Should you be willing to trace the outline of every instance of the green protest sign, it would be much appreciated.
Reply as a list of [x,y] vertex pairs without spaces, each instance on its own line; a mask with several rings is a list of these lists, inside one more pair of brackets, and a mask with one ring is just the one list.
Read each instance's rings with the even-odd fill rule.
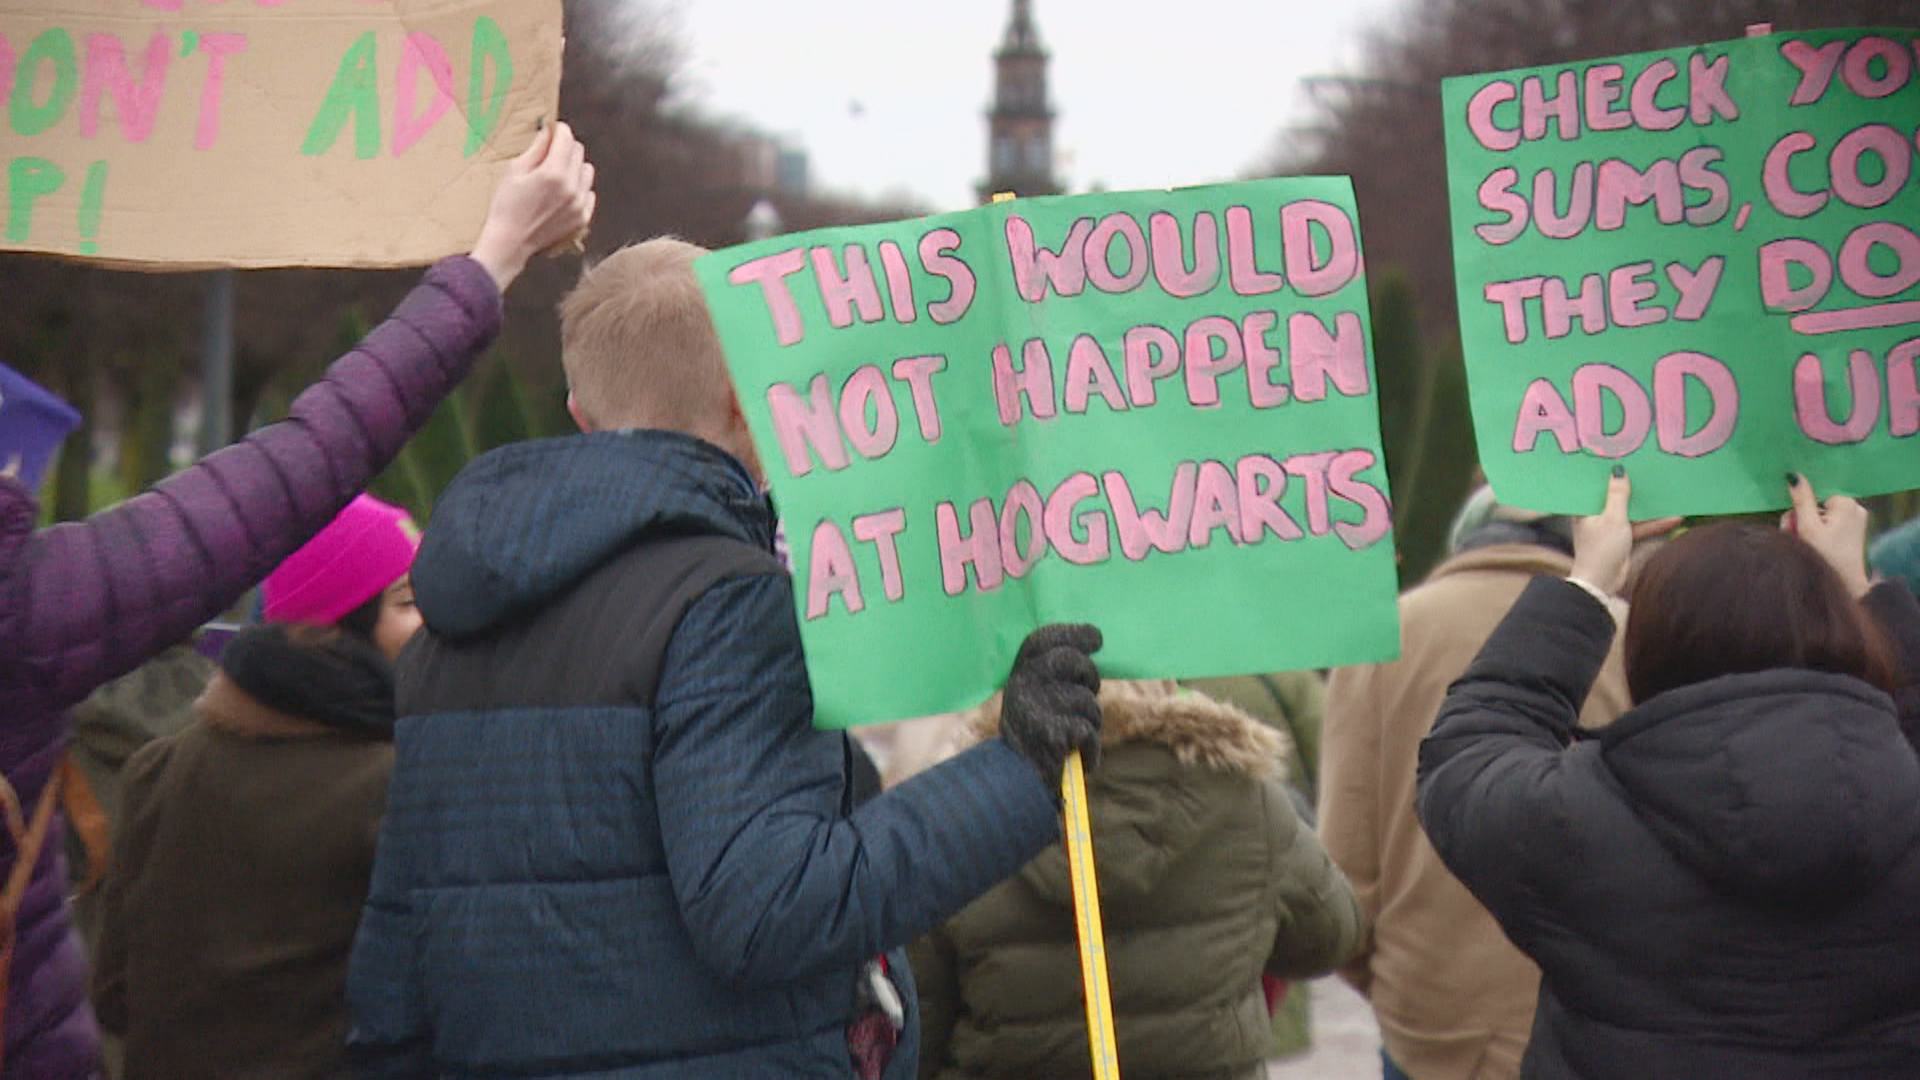
[[999,686],[1026,632],[1052,621],[1093,621],[1107,634],[1100,666],[1111,677],[1180,677],[1275,670],[1382,659],[1398,647],[1387,477],[1380,449],[1366,292],[1351,187],[1345,179],[1298,179],[1181,190],[1023,200],[935,218],[782,237],[709,255],[697,267],[792,545],[797,603],[821,726],[846,726],[971,707]]
[[1784,472],[1805,473],[1820,491],[1867,495],[1920,486],[1920,231],[1920,33],[1849,30],[1785,34],[1446,81],[1444,99],[1459,311],[1482,463],[1502,501],[1552,512],[1594,512],[1612,464],[1624,460],[1633,476],[1635,517],[1752,511],[1785,505]]

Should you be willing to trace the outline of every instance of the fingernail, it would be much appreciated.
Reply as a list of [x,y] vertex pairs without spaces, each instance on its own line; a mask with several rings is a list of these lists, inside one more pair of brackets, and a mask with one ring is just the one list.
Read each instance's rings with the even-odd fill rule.
[[1790,487],[1797,487],[1801,482],[1801,476],[1795,472],[1787,472],[1787,481]]
[[1622,464],[1615,464],[1612,468],[1611,473],[1614,478],[1624,478],[1626,475],[1626,467]]

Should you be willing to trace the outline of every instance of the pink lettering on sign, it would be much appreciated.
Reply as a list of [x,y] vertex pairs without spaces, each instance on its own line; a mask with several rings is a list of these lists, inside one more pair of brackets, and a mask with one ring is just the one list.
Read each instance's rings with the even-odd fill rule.
[[1879,381],[1872,354],[1864,350],[1852,350],[1848,362],[1848,377],[1851,408],[1846,421],[1833,420],[1823,365],[1818,355],[1804,354],[1794,369],[1795,415],[1798,426],[1807,437],[1826,445],[1847,445],[1865,441],[1877,427],[1881,405]]
[[1887,363],[1888,407],[1891,434],[1898,439],[1920,434],[1920,337],[1898,344],[1889,354]]
[[992,362],[995,398],[1000,422],[1006,426],[1011,426],[1023,419],[1022,397],[1036,420],[1052,419],[1056,414],[1052,361],[1044,341],[1036,338],[1028,340],[1022,348],[1021,365],[1016,369],[1009,347],[1004,343],[996,345],[992,352]]
[[1495,80],[1480,88],[1469,101],[1467,115],[1469,129],[1482,147],[1491,151],[1502,152],[1513,150],[1521,144],[1519,131],[1499,127],[1494,118],[1495,111],[1500,105],[1516,100],[1517,93],[1513,85],[1503,80]]
[[1250,455],[1236,464],[1236,497],[1242,516],[1240,535],[1244,543],[1257,543],[1269,534],[1287,541],[1303,539],[1305,533],[1280,503],[1288,488],[1288,474],[1280,464],[1266,455]]
[[1189,403],[1196,408],[1210,408],[1219,406],[1218,377],[1240,367],[1244,361],[1243,346],[1239,329],[1232,319],[1217,316],[1199,318],[1187,328],[1185,344],[1185,379]]
[[216,144],[220,135],[225,73],[228,58],[245,51],[248,43],[247,35],[238,33],[211,32],[200,34],[199,48],[207,56],[207,66],[203,81],[194,144],[196,150],[209,150]]
[[930,274],[943,278],[950,285],[947,299],[929,304],[928,315],[936,324],[947,325],[956,321],[968,311],[976,294],[977,280],[965,261],[951,255],[961,247],[961,238],[955,230],[942,228],[929,231],[919,240],[918,251],[922,267]]
[[[1151,271],[1151,254],[1146,236],[1138,222],[1129,214],[1117,211],[1106,216],[1092,229],[1087,241],[1086,272],[1090,281],[1097,289],[1110,294],[1130,292],[1141,285]],[[1117,272],[1113,268],[1116,241],[1120,242],[1126,262],[1126,270]]]
[[1375,486],[1360,479],[1360,474],[1374,467],[1378,459],[1371,450],[1355,449],[1339,453],[1331,463],[1328,473],[1328,484],[1332,494],[1360,508],[1363,517],[1360,522],[1335,521],[1333,531],[1350,550],[1364,550],[1389,535],[1392,529],[1391,509],[1384,494]]
[[1305,500],[1308,520],[1308,532],[1315,537],[1327,534],[1332,526],[1328,503],[1329,487],[1329,471],[1338,454],[1335,450],[1315,453],[1297,454],[1284,461],[1285,470],[1306,484]]
[[[1768,242],[1759,250],[1759,273],[1763,303],[1768,309],[1783,311],[1803,311],[1813,306],[1827,293],[1832,281],[1831,260],[1821,246],[1809,240],[1789,237]],[[1805,270],[1810,278],[1808,285],[1797,287],[1792,284],[1792,273],[1795,267]]]
[[[1624,458],[1645,441],[1652,424],[1650,403],[1644,391],[1628,372],[1605,364],[1588,364],[1576,370],[1572,382],[1575,420],[1581,446],[1597,456],[1605,458]],[[1606,426],[1605,396],[1613,397],[1621,407],[1620,426],[1609,432]]]
[[1526,340],[1528,333],[1526,300],[1542,298],[1545,277],[1530,277],[1504,282],[1489,282],[1482,291],[1487,302],[1501,305],[1505,334],[1509,343],[1517,344]]
[[943,590],[949,596],[958,596],[966,591],[969,568],[979,591],[988,592],[998,589],[1004,580],[998,528],[991,499],[982,498],[973,502],[969,509],[969,532],[962,533],[955,504],[941,501],[935,508],[936,530],[941,562]]
[[[1567,201],[1568,209],[1563,215],[1559,210],[1558,171],[1545,168],[1535,175],[1532,208],[1536,226],[1542,234],[1552,239],[1571,239],[1586,229],[1591,219],[1594,203],[1595,167],[1591,162],[1579,162],[1572,170]],[[1519,224],[1522,231],[1525,226],[1524,217]]]
[[1191,263],[1188,259],[1188,245],[1184,244],[1179,219],[1167,212],[1154,213],[1149,220],[1154,274],[1162,290],[1174,297],[1185,299],[1203,295],[1212,290],[1220,278],[1219,238],[1216,219],[1211,212],[1202,211],[1195,215],[1192,227]]
[[1656,161],[1643,172],[1622,159],[1611,159],[1600,163],[1595,195],[1596,205],[1594,220],[1595,228],[1604,231],[1618,230],[1626,225],[1626,207],[1654,203],[1657,217],[1663,224],[1677,224],[1684,219],[1687,209],[1685,191],[1681,184],[1677,162],[1669,160]]
[[868,514],[853,519],[853,529],[856,539],[873,545],[880,559],[884,595],[890,601],[898,601],[904,596],[904,582],[896,539],[905,529],[906,517],[904,509],[897,508]]
[[[1697,352],[1677,352],[1661,358],[1654,367],[1654,393],[1658,442],[1663,452],[1685,458],[1698,458],[1721,448],[1731,439],[1737,425],[1739,410],[1739,392],[1737,382],[1730,369],[1716,358]],[[1688,412],[1688,381],[1697,382],[1707,389],[1711,402],[1708,419],[1693,431]]]
[[1578,78],[1572,70],[1558,73],[1555,93],[1550,97],[1546,95],[1544,82],[1539,76],[1531,76],[1523,80],[1521,90],[1522,135],[1529,141],[1544,139],[1549,124],[1554,124],[1561,140],[1574,140],[1580,135]]
[[1740,113],[1724,86],[1729,71],[1731,56],[1723,55],[1710,61],[1702,54],[1696,53],[1689,58],[1689,117],[1694,125],[1708,125],[1717,118],[1730,122],[1739,119]]
[[1599,334],[1607,328],[1606,292],[1603,280],[1598,274],[1588,274],[1582,278],[1580,291],[1576,297],[1570,297],[1565,280],[1551,276],[1543,282],[1541,302],[1545,336],[1550,339],[1564,338],[1572,334],[1572,321],[1578,317],[1582,331],[1588,335]]
[[1633,125],[1633,117],[1629,111],[1616,111],[1613,107],[1623,94],[1624,67],[1614,63],[1601,63],[1588,68],[1585,74],[1584,100],[1586,125],[1592,131],[1625,130]]
[[1845,40],[1832,41],[1816,47],[1800,40],[1790,40],[1782,44],[1780,52],[1798,71],[1799,81],[1788,103],[1793,106],[1802,106],[1816,103],[1824,96],[1846,47]]
[[[454,93],[451,63],[443,46],[430,34],[416,32],[406,35],[396,81],[396,94],[394,102],[392,154],[399,156],[418,143],[454,105]],[[416,114],[419,74],[424,69],[432,83],[429,100],[424,111]]]
[[1233,291],[1240,296],[1264,295],[1284,288],[1284,280],[1281,274],[1264,270],[1258,265],[1255,248],[1255,231],[1251,210],[1244,206],[1231,206],[1225,212],[1228,247],[1229,279]]
[[[1847,49],[1842,66],[1843,79],[1852,92],[1864,99],[1877,100],[1887,97],[1903,88],[1909,80],[1913,59],[1901,45],[1883,37],[1871,36],[1857,40]],[[1876,62],[1881,66],[1880,75],[1873,74]]]
[[[1911,172],[1913,153],[1909,148],[1907,138],[1894,128],[1884,124],[1870,124],[1851,131],[1836,144],[1830,158],[1831,181],[1834,194],[1849,206],[1872,209],[1884,206],[1898,196],[1905,187]],[[1879,160],[1880,179],[1871,183],[1864,181],[1860,158],[1868,153]]]
[[1795,156],[1813,149],[1818,141],[1808,132],[1791,132],[1781,137],[1770,149],[1763,164],[1762,184],[1769,203],[1779,213],[1792,218],[1805,218],[1819,211],[1830,199],[1826,191],[1804,192],[1795,187],[1791,178],[1791,163]]
[[1110,537],[1107,514],[1097,511],[1079,512],[1079,507],[1100,496],[1099,481],[1089,473],[1081,472],[1071,475],[1057,487],[1048,500],[1045,512],[1045,530],[1054,550],[1070,563],[1077,565],[1092,565],[1107,561],[1110,556]]
[[1524,233],[1529,222],[1530,210],[1527,199],[1513,190],[1519,179],[1518,171],[1511,167],[1503,167],[1494,171],[1483,181],[1478,190],[1479,203],[1491,212],[1505,215],[1503,220],[1476,225],[1474,231],[1487,243],[1497,246],[1509,243]]
[[[1358,241],[1351,219],[1340,207],[1318,200],[1301,200],[1284,205],[1280,211],[1286,274],[1297,294],[1307,297],[1330,296],[1354,280],[1362,269]],[[1324,254],[1317,250],[1315,225],[1326,231],[1329,249]]]
[[1572,411],[1550,379],[1535,379],[1528,385],[1519,407],[1512,448],[1516,454],[1535,452],[1541,435],[1552,435],[1562,454],[1573,454],[1580,445]]
[[[1894,296],[1920,284],[1920,233],[1891,222],[1871,222],[1854,230],[1844,240],[1837,259],[1840,276],[1854,292],[1865,298],[1880,299]],[[1895,268],[1892,273],[1883,275],[1873,269],[1871,254],[1878,247],[1884,247],[1892,254]]]
[[811,260],[830,324],[842,329],[852,326],[857,315],[860,322],[873,323],[884,319],[877,286],[864,249],[856,244],[847,244],[842,252],[847,272],[840,274],[831,248],[817,247],[810,250]]
[[1243,347],[1248,374],[1250,401],[1254,408],[1261,409],[1276,407],[1287,402],[1291,395],[1288,385],[1273,383],[1271,376],[1282,360],[1281,353],[1270,346],[1267,335],[1276,327],[1278,316],[1274,311],[1255,311],[1246,316],[1242,328]]
[[1672,60],[1660,59],[1651,64],[1636,77],[1630,93],[1630,110],[1634,125],[1647,131],[1668,131],[1679,127],[1687,118],[1687,109],[1683,107],[1661,108],[1656,100],[1661,89],[1678,76],[1678,67]]
[[1289,335],[1292,348],[1291,373],[1292,393],[1297,400],[1304,402],[1325,400],[1329,379],[1341,394],[1354,397],[1366,396],[1370,386],[1364,343],[1364,330],[1357,312],[1337,313],[1331,332],[1316,314],[1298,311],[1288,319]]
[[908,384],[922,438],[930,445],[938,442],[942,436],[943,426],[932,384],[932,376],[945,369],[947,360],[944,354],[902,358],[895,361],[892,368],[893,377]]
[[878,247],[888,288],[891,315],[894,321],[903,324],[910,324],[917,320],[917,314],[910,272],[903,252],[898,243],[891,240],[882,240]]
[[1679,294],[1679,299],[1673,309],[1673,317],[1679,321],[1698,321],[1706,316],[1724,272],[1727,258],[1716,255],[1704,260],[1698,268],[1689,268],[1678,262],[1667,264],[1665,272]]
[[827,616],[833,598],[838,597],[848,614],[858,614],[865,606],[860,587],[857,569],[847,539],[832,521],[822,521],[815,527],[809,554],[808,595],[807,618],[811,621]]
[[1084,256],[1086,241],[1094,226],[1090,217],[1075,220],[1058,252],[1037,244],[1032,227],[1023,217],[1016,214],[1008,217],[1005,227],[1005,238],[1018,293],[1029,303],[1037,303],[1045,298],[1049,290],[1062,297],[1075,297],[1083,291],[1087,277]]
[[1215,532],[1224,529],[1230,541],[1237,546],[1243,542],[1241,531],[1241,516],[1237,503],[1237,485],[1234,472],[1221,462],[1209,460],[1199,462],[1195,485],[1195,505],[1189,525],[1188,547],[1195,550],[1209,547]]
[[[1049,546],[1044,527],[1045,507],[1037,488],[1030,480],[1021,479],[1010,489],[1000,515],[999,538],[1003,567],[1008,577],[1022,580],[1044,556]],[[1020,543],[1024,535],[1026,543]]]
[[1658,282],[1650,280],[1656,268],[1651,261],[1632,264],[1614,269],[1608,276],[1608,302],[1614,324],[1623,327],[1636,327],[1653,325],[1666,320],[1668,313],[1665,308],[1641,306],[1647,301],[1657,297],[1659,290]]
[[784,383],[775,383],[767,389],[768,402],[775,433],[789,472],[793,477],[804,477],[811,472],[815,455],[832,472],[849,467],[850,459],[837,424],[830,382],[825,374],[818,374],[810,381],[807,401],[803,402],[793,387]]
[[1076,337],[1071,347],[1064,391],[1064,408],[1070,414],[1085,414],[1092,396],[1097,395],[1112,412],[1125,412],[1129,406],[1105,352],[1096,338],[1089,334],[1081,334]]
[[894,448],[899,426],[898,414],[886,376],[877,365],[869,364],[857,368],[843,387],[839,405],[840,424],[852,446],[867,459],[877,459],[889,453]]
[[1180,341],[1169,331],[1159,326],[1143,325],[1129,329],[1124,338],[1124,364],[1129,395],[1136,408],[1154,405],[1157,397],[1154,383],[1173,375],[1181,365]]
[[79,97],[81,135],[95,138],[99,129],[103,97],[112,96],[123,135],[131,143],[143,143],[153,134],[172,51],[171,39],[163,32],[156,31],[150,39],[144,55],[142,75],[137,82],[128,70],[123,42],[117,34],[91,34],[86,37],[87,59]]
[[1106,472],[1103,477],[1104,489],[1112,509],[1123,555],[1128,561],[1139,562],[1153,549],[1171,555],[1183,549],[1192,515],[1198,469],[1193,462],[1182,462],[1176,467],[1168,510],[1164,513],[1138,508],[1125,476],[1117,471]]
[[775,329],[776,339],[781,346],[791,345],[803,340],[804,332],[800,313],[785,279],[805,269],[807,258],[804,250],[795,248],[754,259],[736,266],[728,275],[729,283],[738,286],[753,284],[759,285]]

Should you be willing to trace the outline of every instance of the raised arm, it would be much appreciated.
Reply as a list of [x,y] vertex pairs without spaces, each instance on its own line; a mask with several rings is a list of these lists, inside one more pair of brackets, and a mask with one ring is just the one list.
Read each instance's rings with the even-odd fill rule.
[[656,699],[654,779],[667,862],[682,916],[700,957],[717,975],[739,984],[777,984],[839,965],[851,966],[924,933],[1029,861],[1060,834],[1054,797],[1030,761],[998,739],[967,751],[840,817],[845,736],[812,729],[810,687],[802,662],[790,582],[782,575],[765,575],[724,581],[688,609],[669,646]]
[[473,255],[440,262],[387,319],[293,403],[288,419],[260,430],[133,499],[83,521],[20,535],[17,516],[32,506],[13,482],[0,496],[0,654],[13,663],[0,678],[0,712],[63,708],[177,640],[230,605],[328,521],[388,463],[494,338],[501,322],[501,295],[534,252],[583,228],[592,208],[592,168],[564,125],[556,125],[507,170]]
[[1416,807],[1419,819],[1447,867],[1512,931],[1511,918],[1529,894],[1528,872],[1538,867],[1545,837],[1563,825],[1561,771],[1582,705],[1608,654],[1615,628],[1613,616],[1599,598],[1570,581],[1541,577],[1530,584],[1461,679],[1450,688],[1432,731],[1420,747]]

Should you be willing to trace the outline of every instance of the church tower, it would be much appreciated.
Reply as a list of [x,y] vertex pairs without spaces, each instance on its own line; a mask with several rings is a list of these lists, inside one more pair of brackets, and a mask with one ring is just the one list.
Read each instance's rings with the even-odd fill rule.
[[996,69],[994,102],[989,115],[988,175],[978,191],[983,202],[998,192],[1010,192],[1023,197],[1058,193],[1061,189],[1053,174],[1052,113],[1048,99],[1046,73],[1048,58],[1033,22],[1030,0],[1014,0],[1011,18],[1000,46],[994,55]]

